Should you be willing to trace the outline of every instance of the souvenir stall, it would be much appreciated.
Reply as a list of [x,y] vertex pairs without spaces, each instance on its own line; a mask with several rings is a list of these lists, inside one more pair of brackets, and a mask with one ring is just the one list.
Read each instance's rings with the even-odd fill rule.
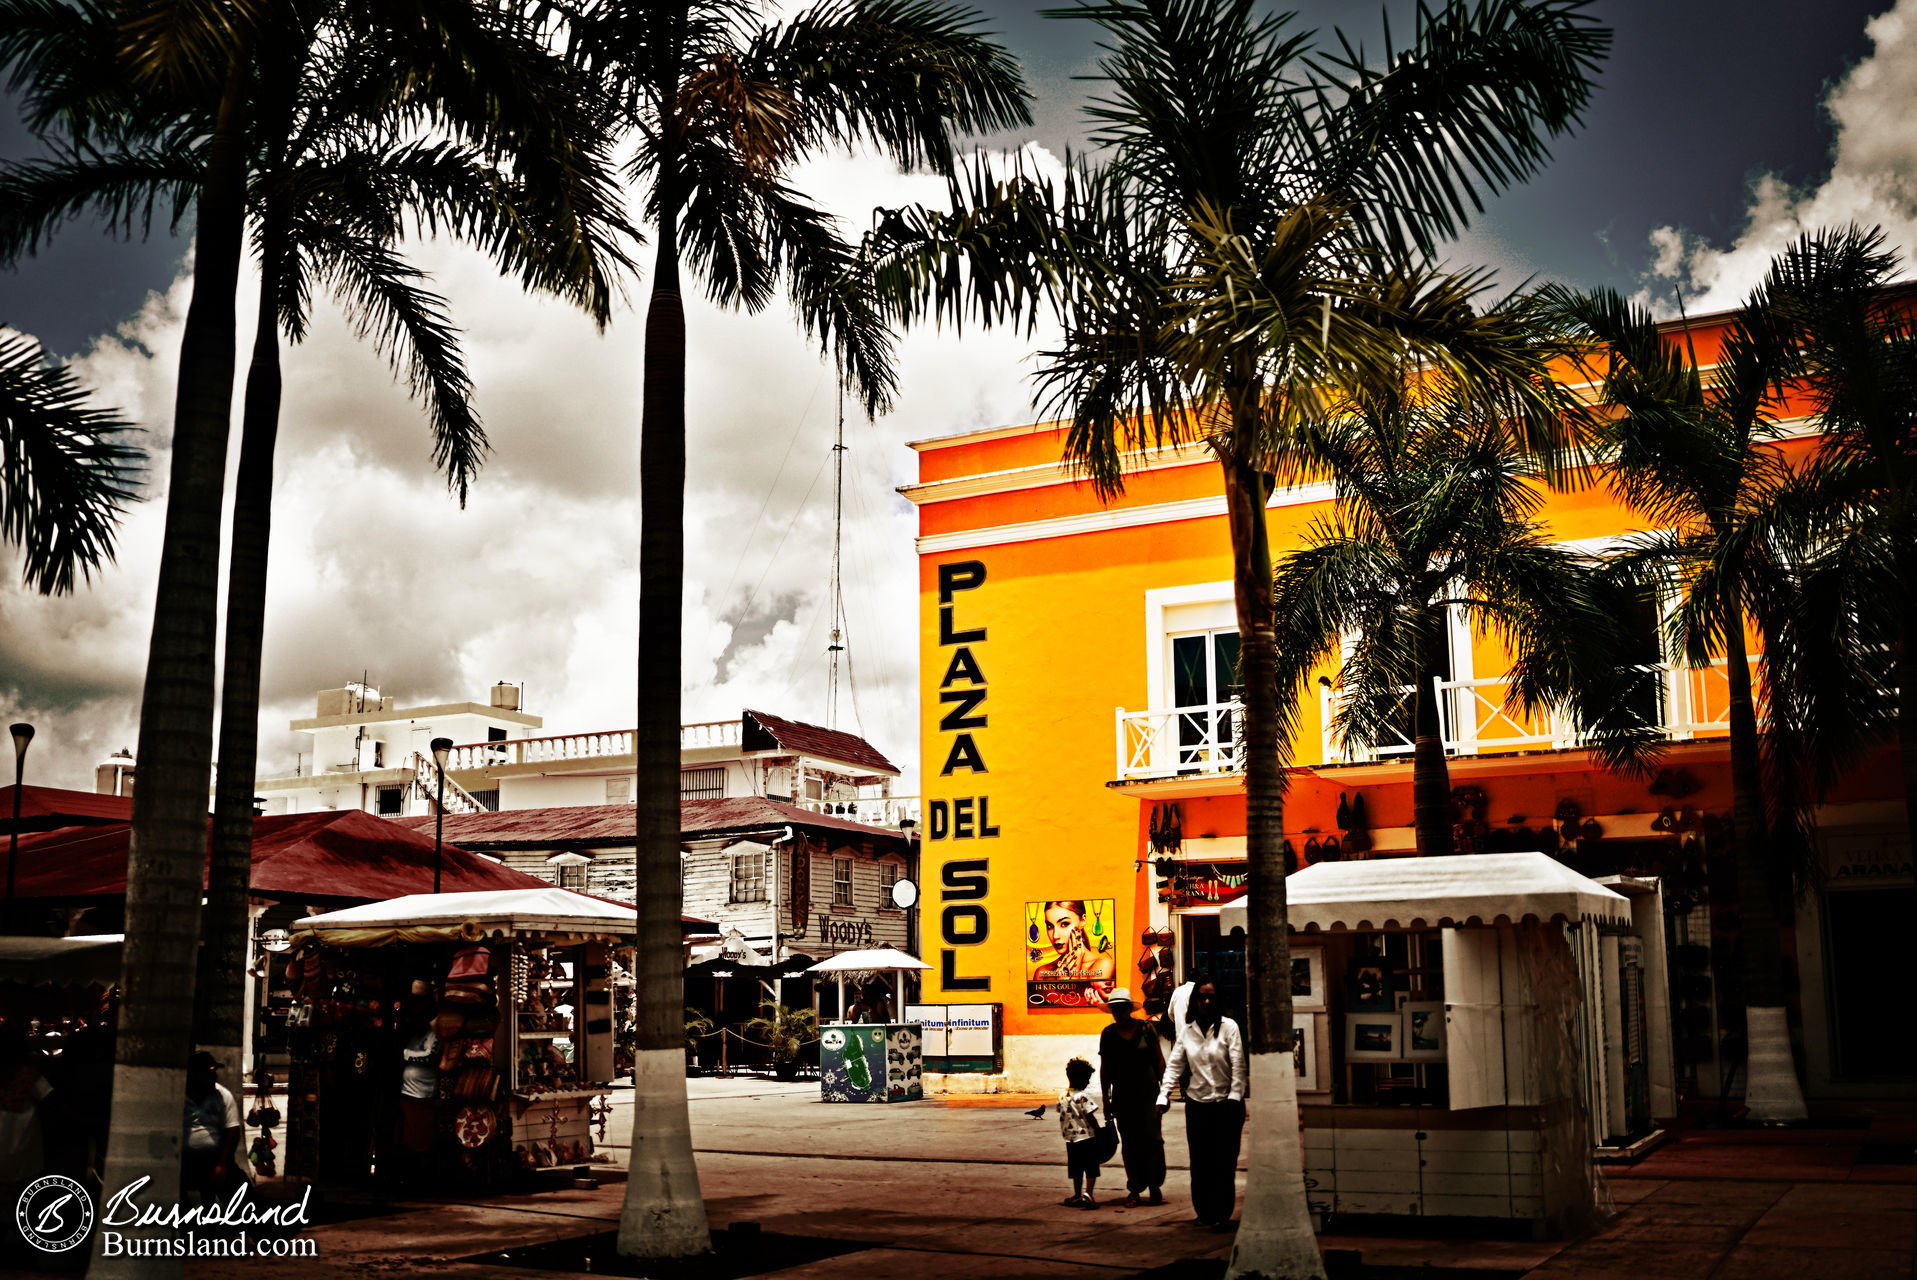
[[[1584,956],[1612,950],[1590,942],[1633,932],[1629,900],[1539,852],[1320,863],[1287,877],[1298,1081],[1308,1196],[1315,1213],[1528,1219],[1559,1235],[1577,1231],[1596,1214],[1596,1195],[1588,1085],[1593,1075],[1579,1007],[1617,998],[1579,964]],[[1221,910],[1221,929],[1244,928],[1246,905],[1237,902]]]
[[844,1011],[846,978],[893,975],[893,998],[887,1017],[875,1022],[836,1022],[819,1026],[819,1058],[822,1100],[829,1102],[899,1102],[921,1099],[924,1040],[922,1026],[905,1021],[905,972],[930,969],[927,963],[894,948],[879,948],[842,952],[808,968],[807,973],[836,979],[840,1010]]
[[603,1131],[606,1095],[615,1073],[613,959],[637,931],[631,909],[560,888],[414,895],[299,919],[294,926],[291,1100],[287,1173],[351,1183],[371,1175],[496,1187],[541,1168],[571,1166],[592,1159],[593,1128]]

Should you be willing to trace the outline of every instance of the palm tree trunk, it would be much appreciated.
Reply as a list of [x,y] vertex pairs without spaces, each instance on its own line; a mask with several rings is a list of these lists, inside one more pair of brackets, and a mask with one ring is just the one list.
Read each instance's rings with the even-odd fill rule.
[[1294,1064],[1290,1047],[1293,1021],[1283,846],[1283,778],[1278,731],[1276,632],[1272,609],[1272,569],[1266,513],[1269,479],[1244,462],[1222,457],[1233,556],[1235,605],[1240,635],[1240,679],[1243,686],[1249,880],[1247,953],[1251,1110],[1246,1198],[1228,1272],[1228,1277],[1323,1278],[1324,1272],[1305,1197]]
[[638,668],[636,906],[637,914],[635,1100],[629,1179],[620,1221],[618,1251],[625,1256],[678,1259],[711,1251],[710,1233],[692,1149],[686,1096],[680,925],[681,904],[679,767],[685,441],[685,325],[677,252],[675,203],[662,191],[655,276],[646,321],[642,403],[640,601]]
[[[223,490],[236,347],[235,301],[244,217],[246,57],[242,51],[231,59],[197,208],[194,288],[182,342],[166,520],[138,738],[139,784],[135,791],[125,912],[125,941],[110,1133],[104,1173],[106,1187],[117,1189],[150,1177],[141,1197],[145,1204],[170,1205],[178,1200],[186,1059],[193,1043],[193,991],[207,845],[207,790],[211,764]],[[177,1277],[179,1261],[95,1256],[92,1276]]]
[[1909,847],[1917,850],[1917,553],[1907,535],[1896,540],[1896,577],[1902,588],[1899,604],[1901,608],[1894,659],[1894,671],[1897,684],[1896,729],[1905,798]]
[[1746,1103],[1750,1119],[1764,1124],[1804,1118],[1807,1113],[1792,1054],[1784,992],[1777,893],[1762,783],[1761,744],[1756,718],[1741,602],[1734,594],[1724,601],[1733,819],[1733,856],[1736,874],[1741,966],[1746,1012]]
[[241,445],[232,523],[222,678],[217,777],[204,925],[197,986],[197,1043],[220,1059],[223,1081],[236,1089],[242,1077],[245,992],[251,928],[249,901],[260,686],[275,447],[282,383],[275,299],[279,283],[278,254],[270,246],[262,265],[260,310],[244,396]]
[[1455,853],[1454,826],[1455,807],[1452,802],[1436,681],[1440,672],[1436,656],[1446,642],[1444,614],[1441,609],[1427,607],[1421,630],[1419,675],[1413,691],[1414,718],[1413,787],[1415,838],[1420,856],[1441,856]]

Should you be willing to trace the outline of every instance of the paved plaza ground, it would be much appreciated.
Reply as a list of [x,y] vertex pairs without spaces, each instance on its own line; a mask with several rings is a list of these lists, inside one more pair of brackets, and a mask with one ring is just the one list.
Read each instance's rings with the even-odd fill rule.
[[[857,1250],[759,1273],[780,1280],[967,1280],[973,1277],[1114,1277],[1150,1272],[1194,1280],[1219,1274],[1231,1240],[1190,1222],[1180,1116],[1167,1118],[1170,1203],[1161,1208],[1123,1209],[1122,1175],[1100,1186],[1106,1207],[1091,1212],[1057,1204],[1067,1191],[1056,1119],[1023,1114],[1039,1100],[1002,1098],[881,1106],[823,1105],[813,1084],[694,1079],[688,1083],[702,1182],[714,1227],[855,1242]],[[1917,1120],[1853,1119],[1853,1127],[1789,1133],[1695,1130],[1608,1179],[1618,1213],[1595,1237],[1571,1245],[1426,1234],[1361,1235],[1337,1230],[1322,1238],[1330,1260],[1354,1275],[1462,1280],[1516,1277],[1640,1280],[1857,1280],[1917,1276],[1917,1166],[1895,1158],[1917,1138]],[[624,1185],[612,1177],[596,1189],[517,1194],[476,1202],[366,1204],[361,1216],[313,1230],[320,1256],[306,1261],[191,1262],[187,1275],[203,1280],[285,1271],[305,1279],[418,1273],[460,1280],[531,1280],[544,1272],[467,1261],[475,1256],[613,1229]],[[623,1161],[630,1111],[621,1104],[608,1131],[613,1154]]]

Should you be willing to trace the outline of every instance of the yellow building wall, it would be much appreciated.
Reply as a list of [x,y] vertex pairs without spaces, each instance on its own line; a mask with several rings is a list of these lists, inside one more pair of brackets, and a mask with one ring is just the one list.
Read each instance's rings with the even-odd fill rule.
[[[1224,515],[986,545],[1010,527],[1221,496],[1219,469],[1210,462],[1142,471],[1115,502],[1100,503],[1089,485],[1059,482],[943,500],[927,496],[941,485],[1058,463],[1065,435],[1054,425],[920,444],[920,537],[957,546],[920,552],[921,759],[924,778],[922,942],[926,1002],[1001,1004],[1009,1088],[1063,1088],[1063,1063],[1074,1054],[1092,1055],[1105,1012],[1028,1006],[1027,979],[1032,953],[1027,904],[1063,899],[1114,902],[1108,936],[1118,984],[1137,986],[1136,962],[1154,891],[1145,830],[1150,804],[1105,785],[1116,777],[1114,708],[1138,711],[1164,706],[1163,690],[1147,689],[1146,591],[1230,579],[1229,533]],[[1565,541],[1613,537],[1641,526],[1602,482],[1548,495],[1540,517],[1548,538]],[[1562,763],[1502,792],[1540,822],[1567,786],[1597,807],[1637,802],[1583,764]],[[1220,796],[1182,800],[1186,836],[1243,834],[1243,801],[1233,780],[1220,780]],[[1287,832],[1329,831],[1341,783],[1301,779],[1287,808]],[[1267,511],[1275,557],[1300,544],[1311,521],[1330,507],[1322,500],[1284,503]],[[1408,785],[1367,786],[1374,828],[1410,823]],[[1292,759],[1302,767],[1323,764],[1321,719],[1315,700],[1300,717]],[[1476,676],[1502,673],[1506,655],[1494,637],[1473,642]]]

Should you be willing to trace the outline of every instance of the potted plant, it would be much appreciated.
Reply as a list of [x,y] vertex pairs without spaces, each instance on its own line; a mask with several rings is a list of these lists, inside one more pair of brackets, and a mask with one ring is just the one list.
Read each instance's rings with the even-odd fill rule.
[[689,1074],[696,1072],[698,1065],[698,1051],[702,1041],[717,1029],[716,1023],[703,1012],[687,1006],[684,1010],[685,1026],[685,1044]]
[[765,1044],[771,1050],[775,1076],[783,1082],[796,1078],[799,1068],[799,1055],[804,1046],[817,1038],[817,1016],[810,1008],[792,1008],[769,1002],[763,1006],[761,1015],[745,1023],[745,1033]]

